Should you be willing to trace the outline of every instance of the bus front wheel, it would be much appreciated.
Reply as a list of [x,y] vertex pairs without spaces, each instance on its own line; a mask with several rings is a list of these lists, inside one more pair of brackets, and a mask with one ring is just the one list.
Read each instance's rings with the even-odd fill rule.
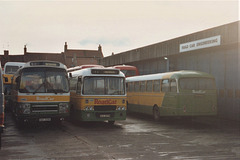
[[115,121],[108,121],[108,124],[113,125],[114,125]]
[[160,118],[160,112],[158,106],[154,106],[153,109],[153,117],[155,121],[158,121]]

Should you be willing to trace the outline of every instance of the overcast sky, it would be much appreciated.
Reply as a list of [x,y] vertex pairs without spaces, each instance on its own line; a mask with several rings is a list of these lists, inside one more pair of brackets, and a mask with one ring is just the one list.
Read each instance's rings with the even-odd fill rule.
[[203,0],[199,1],[195,0],[178,0],[174,1],[170,0],[164,1],[105,1],[55,1],[51,0],[45,1],[4,1],[0,0],[0,55],[5,50],[9,50],[10,54],[23,54],[24,45],[26,44],[29,52],[59,53],[63,52],[65,42],[68,42],[68,49],[78,49],[97,50],[99,44],[101,44],[104,56],[109,56],[114,52],[115,54],[141,47],[175,38],[192,33],[229,23],[234,22],[239,20],[239,2],[236,0]]

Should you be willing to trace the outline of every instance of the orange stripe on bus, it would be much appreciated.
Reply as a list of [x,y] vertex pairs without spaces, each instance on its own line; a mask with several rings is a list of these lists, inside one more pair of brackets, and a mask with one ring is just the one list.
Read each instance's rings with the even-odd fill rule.
[[34,95],[35,96],[30,95],[32,96],[27,96],[28,95],[24,96],[19,96],[18,98],[18,102],[68,102],[70,101],[70,97],[68,96],[51,96],[43,95],[39,96],[41,95],[38,96]]

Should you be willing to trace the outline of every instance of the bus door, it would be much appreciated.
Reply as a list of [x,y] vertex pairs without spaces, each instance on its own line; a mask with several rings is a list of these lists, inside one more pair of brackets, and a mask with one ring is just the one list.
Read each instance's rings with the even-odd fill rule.
[[70,92],[71,96],[70,95],[71,99],[71,103],[72,105],[70,106],[74,108],[71,108],[71,111],[73,111],[72,109],[76,110],[80,110],[81,104],[81,90],[82,78],[80,77],[75,78],[77,77],[73,78],[70,80],[71,94]]

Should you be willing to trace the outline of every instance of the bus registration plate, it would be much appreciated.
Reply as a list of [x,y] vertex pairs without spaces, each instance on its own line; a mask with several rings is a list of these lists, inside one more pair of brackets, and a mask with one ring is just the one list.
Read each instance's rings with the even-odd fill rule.
[[51,121],[51,118],[39,118],[39,122],[42,122]]
[[109,118],[110,116],[110,114],[101,114],[100,117],[103,118]]

